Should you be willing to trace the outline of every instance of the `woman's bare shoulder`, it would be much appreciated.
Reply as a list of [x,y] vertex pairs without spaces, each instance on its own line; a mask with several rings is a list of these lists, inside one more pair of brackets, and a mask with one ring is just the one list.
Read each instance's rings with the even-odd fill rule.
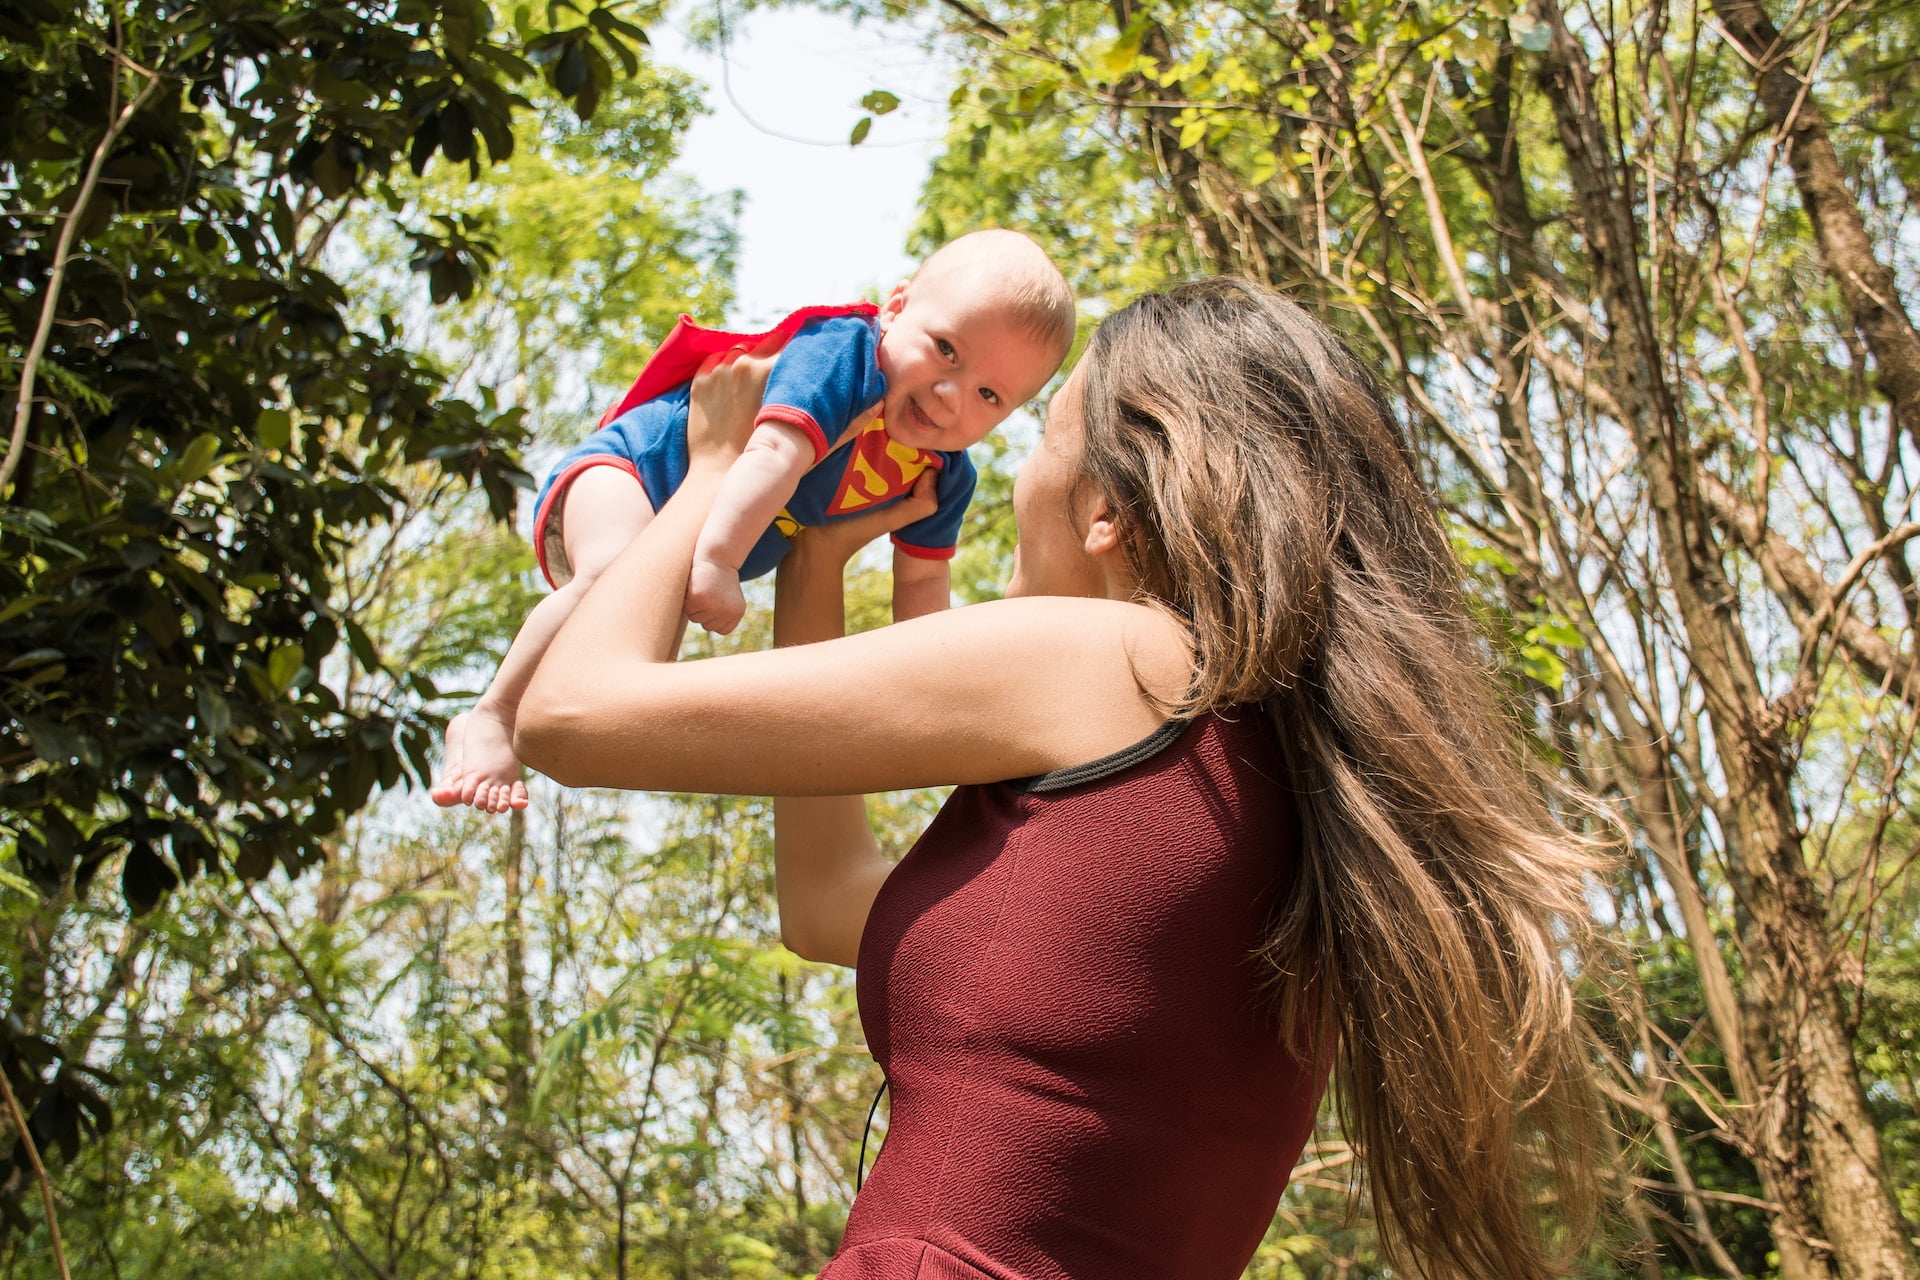
[[1193,674],[1189,635],[1179,620],[1164,611],[1140,603],[1093,598],[1038,596],[987,602],[928,619],[959,636],[981,666],[970,676],[975,688],[998,689],[1032,705],[1042,716],[1069,709],[1082,720],[1083,732],[1066,735],[1060,749],[1073,753],[1084,748],[1087,732],[1124,746],[1158,725],[1164,717],[1159,707],[1184,695]]
[[986,648],[990,652],[1024,644],[1037,654],[1045,650],[1053,661],[1096,661],[1102,670],[1129,670],[1154,696],[1176,696],[1184,690],[1193,664],[1187,631],[1174,615],[1139,602],[1063,596],[1033,596],[990,601],[933,616],[936,621],[961,631],[976,629],[999,642]]
[[983,622],[992,617],[996,627],[1030,634],[1070,662],[1094,662],[1102,674],[1122,673],[1152,700],[1173,701],[1185,692],[1193,669],[1190,638],[1184,625],[1169,612],[1137,602],[1083,597],[1039,596],[996,601],[970,607]]

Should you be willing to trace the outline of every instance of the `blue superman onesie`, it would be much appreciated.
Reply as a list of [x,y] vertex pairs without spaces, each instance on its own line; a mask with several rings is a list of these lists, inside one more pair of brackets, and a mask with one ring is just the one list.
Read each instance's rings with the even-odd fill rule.
[[882,402],[887,386],[877,364],[877,307],[864,303],[798,310],[765,334],[738,334],[700,327],[683,315],[626,395],[603,419],[599,429],[562,457],[543,486],[536,508],[534,541],[541,570],[553,586],[571,577],[561,534],[565,491],[573,479],[591,466],[614,465],[637,477],[656,511],[684,480],[688,467],[689,382],[707,356],[742,343],[751,346],[776,333],[788,336],[767,383],[755,424],[773,420],[801,429],[813,443],[816,459],[787,505],[742,563],[742,580],[765,575],[784,558],[798,529],[854,515],[903,498],[926,469],[936,470],[937,511],[893,534],[893,543],[904,553],[928,559],[950,559],[976,482],[975,468],[965,451],[923,451],[893,442],[877,417],[849,436],[846,428]]

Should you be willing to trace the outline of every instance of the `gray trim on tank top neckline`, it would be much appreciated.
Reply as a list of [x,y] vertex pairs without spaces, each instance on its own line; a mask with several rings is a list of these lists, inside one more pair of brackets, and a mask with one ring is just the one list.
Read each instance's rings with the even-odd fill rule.
[[1003,784],[1021,794],[1057,791],[1106,778],[1153,757],[1172,744],[1194,721],[1190,719],[1173,719],[1165,722],[1146,737],[1124,748],[1095,760],[1029,777],[1009,780]]

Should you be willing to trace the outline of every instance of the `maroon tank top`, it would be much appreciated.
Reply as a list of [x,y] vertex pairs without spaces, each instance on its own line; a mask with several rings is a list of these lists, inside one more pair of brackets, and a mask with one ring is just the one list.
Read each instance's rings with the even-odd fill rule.
[[1296,1059],[1260,990],[1262,971],[1252,956],[1277,897],[1291,885],[1298,825],[1267,716],[1253,708],[1171,724],[1116,756],[1022,782],[960,787],[880,890],[861,941],[857,987],[862,1023],[892,1092],[886,1143],[852,1209],[842,1246],[820,1280],[1229,1280],[1240,1275],[1265,1231],[1312,1124],[1325,1072]]

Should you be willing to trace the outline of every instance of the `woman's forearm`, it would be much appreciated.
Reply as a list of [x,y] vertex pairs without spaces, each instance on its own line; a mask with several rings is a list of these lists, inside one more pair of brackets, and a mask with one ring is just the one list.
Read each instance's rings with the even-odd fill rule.
[[694,460],[681,487],[584,596],[544,654],[520,704],[515,729],[515,754],[528,766],[565,782],[573,770],[575,752],[592,749],[593,736],[579,732],[603,700],[607,673],[672,661],[681,631],[687,579],[699,533],[727,469],[723,459],[709,457]]
[[845,632],[844,563],[837,556],[821,557],[814,554],[813,531],[804,532],[788,556],[782,561],[776,574],[773,640],[776,647],[814,643],[841,637]]
[[[890,869],[872,832],[863,797],[859,796],[775,797],[776,890],[782,939],[789,948],[807,959],[853,966],[857,961],[859,942],[871,904]],[[781,566],[776,579],[775,646],[812,644],[839,638],[845,631],[844,576],[847,556],[815,531],[807,531]]]

